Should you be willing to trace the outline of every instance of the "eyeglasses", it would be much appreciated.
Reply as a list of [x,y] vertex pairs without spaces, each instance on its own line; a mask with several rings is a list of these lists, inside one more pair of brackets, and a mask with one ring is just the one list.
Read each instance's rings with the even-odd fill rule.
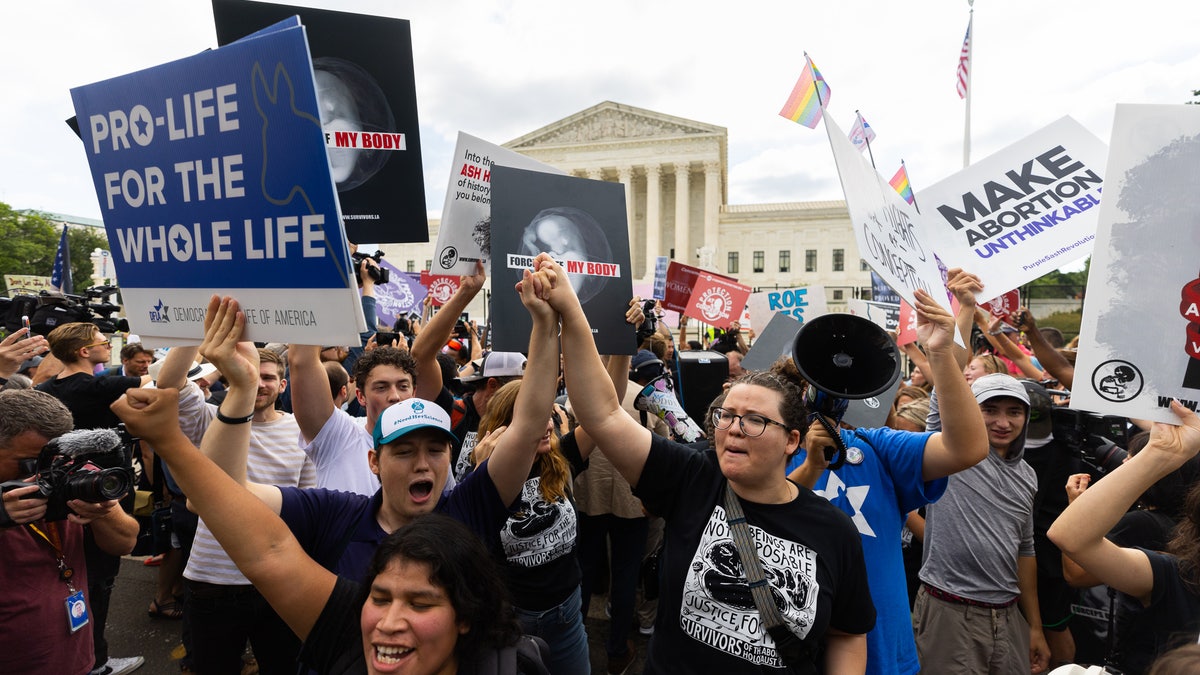
[[712,420],[717,429],[725,430],[731,427],[734,420],[738,419],[741,432],[748,437],[757,437],[762,435],[769,424],[777,425],[785,430],[789,429],[785,424],[757,414],[737,415],[724,408],[715,408],[713,412]]
[[101,342],[85,345],[84,348],[105,347],[111,347],[111,340],[106,340]]

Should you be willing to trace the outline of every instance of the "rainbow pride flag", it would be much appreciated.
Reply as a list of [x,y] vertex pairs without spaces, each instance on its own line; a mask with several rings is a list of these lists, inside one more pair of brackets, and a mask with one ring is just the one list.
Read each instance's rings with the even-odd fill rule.
[[905,165],[902,162],[901,167],[889,181],[894,190],[903,197],[908,204],[914,204],[914,195],[910,184]]
[[805,53],[806,65],[793,90],[779,113],[780,116],[808,127],[815,128],[820,121],[823,107],[829,103],[831,90],[809,57]]

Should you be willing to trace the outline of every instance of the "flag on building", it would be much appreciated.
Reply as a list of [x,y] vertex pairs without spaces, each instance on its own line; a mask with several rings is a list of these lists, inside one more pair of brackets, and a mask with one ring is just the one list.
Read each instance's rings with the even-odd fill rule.
[[814,129],[820,121],[823,107],[828,104],[831,91],[822,76],[809,57],[805,53],[806,65],[793,90],[779,113],[782,117]]
[[64,225],[56,255],[50,284],[61,293],[74,294],[67,234],[68,227]]
[[869,142],[873,141],[876,136],[872,128],[860,114],[856,113],[856,120],[849,133],[849,139],[854,146],[861,152],[867,148]]
[[889,183],[897,193],[901,195],[908,204],[913,204],[915,199],[903,161],[900,168],[889,181]]
[[971,56],[971,30],[973,21],[973,17],[969,21],[968,26],[961,49],[960,56],[957,68],[957,92],[960,98],[966,98],[968,91],[969,76]]

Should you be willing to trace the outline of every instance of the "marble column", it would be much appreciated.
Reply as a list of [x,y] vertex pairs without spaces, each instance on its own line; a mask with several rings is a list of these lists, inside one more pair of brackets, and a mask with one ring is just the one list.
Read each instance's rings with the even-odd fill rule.
[[675,163],[676,188],[675,195],[675,259],[686,264],[693,265],[695,261],[690,246],[689,238],[690,218],[690,191],[689,166],[687,162]]
[[647,186],[646,211],[645,266],[645,273],[650,274],[655,270],[655,258],[660,255],[661,240],[661,165],[647,165],[645,169]]
[[637,242],[635,238],[634,205],[632,178],[632,167],[627,165],[617,167],[618,181],[623,185],[625,193],[628,240],[631,265],[634,269],[630,271],[637,279],[636,270],[638,257],[637,252]]
[[704,240],[701,245],[720,249],[719,236],[719,214],[721,198],[721,182],[720,163],[716,161],[705,161],[704,166],[705,187],[704,198]]

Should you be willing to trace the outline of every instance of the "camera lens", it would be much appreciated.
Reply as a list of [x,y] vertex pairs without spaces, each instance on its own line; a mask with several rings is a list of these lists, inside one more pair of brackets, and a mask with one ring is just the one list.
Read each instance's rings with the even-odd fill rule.
[[65,489],[65,496],[66,500],[77,499],[91,503],[97,503],[120,498],[126,494],[132,486],[132,479],[129,471],[121,468],[109,468],[98,471],[73,474],[66,482]]

